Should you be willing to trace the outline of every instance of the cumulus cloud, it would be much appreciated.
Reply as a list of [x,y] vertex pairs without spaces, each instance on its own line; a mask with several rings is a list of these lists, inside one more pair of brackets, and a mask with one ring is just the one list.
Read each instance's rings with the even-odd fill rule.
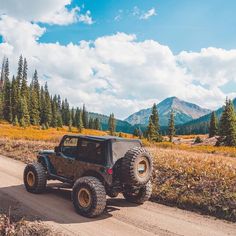
[[236,49],[228,50],[219,48],[215,48],[209,47],[211,48],[206,48],[202,49],[199,53],[193,52],[189,53],[184,51],[178,55],[178,60],[183,67],[186,68],[187,72],[192,75],[200,82],[204,85],[207,85],[211,87],[218,87],[225,84],[230,80],[236,81],[236,67],[234,66],[236,63]]
[[151,17],[156,15],[156,11],[155,8],[151,8],[151,9],[144,13],[140,16],[140,19],[145,20],[149,19]]
[[6,1],[4,0],[0,0],[0,15],[3,14],[13,17],[19,20],[23,20],[36,22],[40,22],[44,23],[62,25],[66,25],[77,22],[77,21],[81,21],[90,25],[93,21],[90,12],[88,11],[84,14],[80,14],[80,7],[75,7],[69,10],[67,6],[71,4],[71,0],[42,0],[38,1],[26,0],[10,0]]
[[18,20],[8,16],[3,16],[0,21],[0,33],[3,37],[3,41],[0,45],[0,59],[5,55],[9,58],[11,70],[16,72],[18,56],[22,53],[27,58],[30,70],[29,75],[33,74],[34,68],[38,69],[41,83],[47,81],[51,92],[60,94],[65,97],[75,106],[80,106],[84,103],[87,104],[89,110],[108,114],[113,111],[118,118],[125,118],[131,113],[143,108],[150,107],[154,102],[158,102],[167,97],[174,96],[211,108],[215,108],[222,104],[226,95],[236,96],[236,93],[228,94],[222,92],[220,86],[236,78],[235,62],[236,58],[236,50],[226,50],[214,48],[203,49],[199,52],[182,52],[175,56],[170,48],[153,40],[137,41],[136,36],[123,33],[100,37],[93,41],[82,41],[78,44],[71,43],[65,46],[58,43],[38,43],[38,38],[43,35],[45,29],[36,24],[23,20]]

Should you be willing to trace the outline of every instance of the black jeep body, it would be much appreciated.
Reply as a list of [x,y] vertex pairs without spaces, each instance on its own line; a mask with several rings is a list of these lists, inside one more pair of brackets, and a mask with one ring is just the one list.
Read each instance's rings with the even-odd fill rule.
[[58,146],[53,150],[48,150],[40,151],[37,157],[37,163],[27,165],[24,174],[24,181],[27,191],[35,193],[39,193],[45,190],[47,180],[58,180],[62,182],[70,184],[73,188],[72,193],[72,197],[74,205],[77,211],[84,216],[93,217],[102,213],[105,207],[105,196],[115,197],[121,192],[129,202],[142,203],[150,197],[151,191],[151,185],[150,180],[152,169],[152,161],[150,156],[142,146],[141,141],[136,139],[127,139],[111,136],[93,136],[71,135],[65,135]]
[[59,146],[55,147],[55,151],[41,151],[38,156],[38,161],[47,166],[49,178],[61,180],[65,182],[72,183],[82,176],[91,176],[97,177],[108,185],[112,185],[113,179],[113,172],[111,170],[117,161],[123,157],[128,150],[134,147],[141,147],[141,143],[139,140],[123,139],[118,137],[106,136],[97,136],[65,135],[62,139]]

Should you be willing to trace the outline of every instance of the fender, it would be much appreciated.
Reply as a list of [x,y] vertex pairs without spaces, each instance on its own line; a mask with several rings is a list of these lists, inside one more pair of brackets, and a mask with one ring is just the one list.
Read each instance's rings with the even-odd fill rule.
[[55,170],[48,157],[49,156],[43,155],[39,155],[37,158],[39,163],[43,163],[42,164],[47,170],[49,175],[51,175],[55,174]]

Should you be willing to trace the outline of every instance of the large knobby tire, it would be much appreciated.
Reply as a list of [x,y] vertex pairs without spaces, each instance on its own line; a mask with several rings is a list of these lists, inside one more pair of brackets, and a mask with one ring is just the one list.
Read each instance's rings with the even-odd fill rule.
[[97,178],[89,176],[85,176],[87,177],[82,177],[78,179],[75,183],[73,187],[72,194],[72,200],[76,211],[80,214],[86,217],[95,217],[103,213],[104,210],[106,206],[106,194],[105,189],[103,185]]
[[152,185],[151,181],[147,181],[149,182],[145,185],[134,191],[127,191],[123,192],[123,195],[127,201],[138,204],[142,204],[146,201],[148,201],[151,196],[152,192]]
[[126,155],[122,158],[121,167],[121,181],[126,184],[131,185],[140,186],[146,184],[150,179],[152,174],[153,164],[152,159],[150,155],[144,148],[140,147],[136,147],[127,151]]
[[46,171],[44,167],[41,163],[31,163],[33,164],[29,164],[25,167],[24,174],[24,184],[27,191],[33,193],[41,193],[45,191],[46,189],[47,179],[47,175]]

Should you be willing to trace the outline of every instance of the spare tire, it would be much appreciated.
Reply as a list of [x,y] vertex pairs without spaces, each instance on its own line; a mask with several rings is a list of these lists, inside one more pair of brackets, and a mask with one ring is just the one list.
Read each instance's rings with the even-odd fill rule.
[[126,152],[125,156],[121,159],[121,174],[120,178],[121,180],[124,184],[133,185],[137,186],[144,185],[150,180],[152,174],[153,164],[152,159],[149,153],[142,147],[134,147]]

